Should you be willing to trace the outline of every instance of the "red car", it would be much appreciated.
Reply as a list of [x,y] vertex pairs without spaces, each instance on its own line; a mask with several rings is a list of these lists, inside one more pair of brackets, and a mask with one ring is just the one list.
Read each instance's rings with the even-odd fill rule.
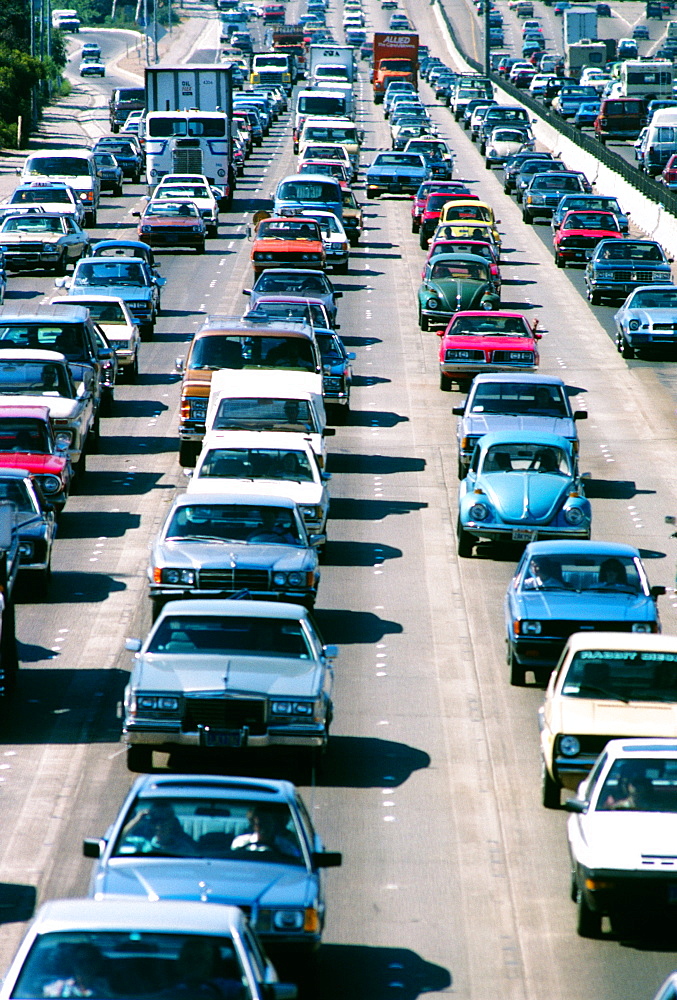
[[27,470],[37,482],[45,499],[54,506],[57,513],[63,509],[70,491],[73,474],[68,449],[61,450],[57,445],[49,416],[49,408],[45,406],[19,405],[2,405],[0,409],[0,468],[14,468]]
[[540,359],[536,342],[542,337],[536,330],[537,320],[532,324],[520,313],[501,311],[460,311],[455,314],[444,331],[438,333],[441,339],[439,355],[440,373],[440,390],[449,392],[454,381],[464,390],[475,375],[481,372],[533,372],[537,370]]
[[662,181],[668,188],[677,188],[677,154],[672,154],[661,174]]
[[554,234],[555,262],[558,267],[564,268],[568,262],[578,262],[585,263],[598,243],[604,239],[624,238],[614,214],[595,210],[570,210],[564,217],[561,224]]
[[419,227],[419,241],[422,249],[427,249],[429,242],[439,223],[444,206],[450,202],[457,201],[479,200],[479,196],[475,194],[469,194],[454,192],[445,192],[439,193],[435,190],[427,196],[421,215]]
[[471,254],[481,256],[488,260],[490,264],[490,272],[493,278],[496,292],[500,292],[501,281],[498,249],[495,244],[477,240],[467,240],[435,238],[430,244],[422,272],[422,281],[425,276],[425,266],[432,257],[439,253],[450,253]]
[[411,211],[412,221],[412,233],[417,233],[419,230],[421,217],[428,195],[434,192],[448,192],[461,195],[467,198],[471,193],[463,181],[441,181],[427,180],[422,183],[414,198]]

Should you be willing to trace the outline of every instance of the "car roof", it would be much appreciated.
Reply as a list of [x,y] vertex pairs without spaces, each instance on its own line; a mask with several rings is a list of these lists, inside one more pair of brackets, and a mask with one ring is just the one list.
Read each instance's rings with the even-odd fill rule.
[[473,385],[481,383],[492,383],[496,382],[507,383],[530,383],[536,385],[556,385],[564,387],[564,383],[562,379],[556,376],[551,375],[524,373],[526,374],[495,372],[497,373],[483,373],[476,375],[473,381]]
[[247,430],[210,430],[203,439],[203,450],[220,447],[245,450],[251,448],[255,449],[290,450],[310,452],[310,445],[307,433]]
[[271,335],[282,334],[286,336],[304,339],[312,339],[312,327],[301,320],[286,320],[277,318],[269,319],[252,318],[251,313],[243,317],[212,315],[207,316],[195,336],[221,332],[238,333],[248,336],[259,334]]
[[[619,738],[608,742],[604,748],[608,757],[615,758],[632,757],[639,754],[660,759],[667,759],[677,758],[677,739],[663,738]],[[674,648],[677,653],[677,640]]]
[[[435,264],[447,262],[457,264],[461,262],[476,263],[481,263],[486,267],[488,262],[485,257],[475,254],[468,253],[462,254],[450,254],[440,253],[431,257],[428,263]],[[486,315],[486,311],[483,311],[483,315]]]
[[178,600],[169,602],[162,610],[158,618],[157,623],[172,615],[220,617],[230,617],[275,618],[293,620],[305,619],[309,617],[306,609],[301,605],[284,602],[263,601],[255,600],[198,599],[184,601]]
[[49,362],[66,362],[65,356],[60,352],[41,349],[9,348],[6,349],[0,348],[0,360],[31,360]]
[[605,632],[580,632],[572,634],[568,640],[568,648],[573,651],[591,648],[602,648],[612,650],[624,650],[631,649],[668,652],[672,651],[677,653],[677,636],[672,635],[649,633]]
[[113,899],[75,899],[57,900],[46,903],[39,910],[32,928],[40,934],[66,932],[76,930],[117,930],[129,932],[131,926],[136,931],[155,931],[172,933],[216,934],[225,933],[230,934],[234,928],[242,928],[244,918],[238,907],[214,903],[207,906],[198,901],[152,900],[130,897]]
[[[637,548],[623,543],[607,542],[596,540],[588,540],[563,539],[559,540],[546,540],[529,543],[525,550],[531,555],[542,554],[581,555],[620,556],[631,558],[639,558],[640,554]],[[633,634],[633,641],[638,637]]]
[[15,324],[17,325],[30,322],[47,324],[57,318],[60,322],[86,322],[89,312],[81,306],[71,306],[67,308],[57,307],[50,305],[41,305],[39,312],[35,310],[35,305],[29,305],[25,306],[14,304],[0,307],[0,320],[7,325]]
[[[184,493],[175,498],[173,508],[198,505],[203,504],[211,506],[222,504],[249,506],[264,506],[285,507],[293,510],[296,506],[296,502],[289,497],[255,493],[247,494],[238,493],[230,495],[225,488],[222,493],[216,495],[212,493]],[[0,469],[0,478],[4,470]]]
[[3,405],[0,405],[0,421],[4,418],[28,417],[34,419],[39,419],[45,422],[49,422],[49,407],[45,406],[27,405]]
[[523,431],[494,431],[483,435],[480,439],[481,446],[485,450],[495,444],[532,444],[540,446],[563,447],[566,451],[571,450],[572,442],[562,436],[548,432],[535,430]]
[[[277,801],[288,802],[295,800],[295,785],[288,780],[247,777],[195,774],[150,774],[137,779],[130,792],[139,796],[168,797],[186,797],[204,794],[213,797],[244,798],[249,799],[253,796],[273,802]],[[214,498],[210,497],[210,502],[214,503]]]

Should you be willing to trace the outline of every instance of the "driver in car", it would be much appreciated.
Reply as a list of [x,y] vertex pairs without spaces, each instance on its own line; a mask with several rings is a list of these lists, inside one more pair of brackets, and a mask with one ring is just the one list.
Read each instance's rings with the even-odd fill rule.
[[240,835],[234,838],[231,845],[231,850],[245,850],[251,852],[275,852],[293,858],[300,858],[302,854],[297,840],[286,828],[281,816],[264,808],[254,807],[249,811],[249,819],[252,830],[248,833]]

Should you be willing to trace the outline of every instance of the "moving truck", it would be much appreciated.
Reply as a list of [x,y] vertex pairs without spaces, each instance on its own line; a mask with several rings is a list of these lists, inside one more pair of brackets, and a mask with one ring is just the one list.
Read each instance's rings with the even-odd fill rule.
[[345,72],[344,78],[353,84],[355,80],[355,70],[353,48],[347,45],[333,45],[315,44],[310,46],[309,51],[308,78],[314,78],[318,66],[332,66],[343,67]]
[[387,87],[392,80],[410,81],[417,87],[419,35],[406,32],[379,32],[374,34],[374,48],[372,78],[374,103],[382,103]]

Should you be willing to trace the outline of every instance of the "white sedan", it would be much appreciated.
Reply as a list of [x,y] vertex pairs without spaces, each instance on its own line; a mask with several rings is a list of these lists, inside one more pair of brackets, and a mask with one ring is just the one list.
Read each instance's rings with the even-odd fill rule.
[[[577,905],[577,933],[584,937],[600,937],[604,915],[611,919],[612,930],[627,929],[628,918],[644,913],[666,914],[666,921],[673,923],[677,906],[677,739],[618,739],[609,742],[573,798],[563,804],[570,813],[567,829],[571,868],[571,894]],[[669,671],[673,677],[677,669],[677,655],[674,661],[656,663],[657,671]]]
[[92,321],[98,325],[115,351],[119,374],[123,373],[128,380],[136,382],[139,370],[140,330],[125,301],[115,296],[79,294],[67,297],[54,297],[51,304],[80,305],[89,310]]

